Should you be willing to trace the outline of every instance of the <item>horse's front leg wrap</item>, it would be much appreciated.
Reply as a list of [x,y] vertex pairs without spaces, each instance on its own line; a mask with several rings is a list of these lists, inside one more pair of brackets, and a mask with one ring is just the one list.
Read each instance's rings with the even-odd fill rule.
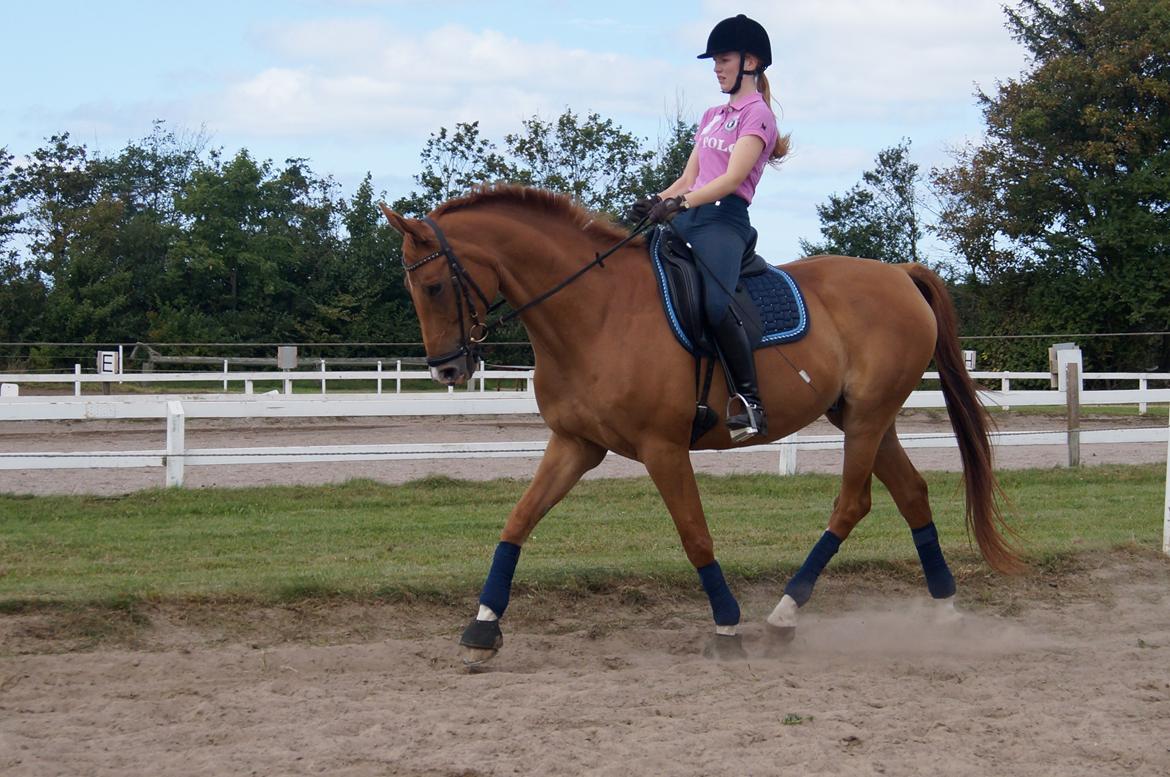
[[785,594],[791,596],[798,606],[803,606],[811,597],[812,592],[819,575],[839,549],[842,540],[830,531],[826,530],[810,552],[802,566],[788,583],[785,589]]
[[925,576],[930,595],[936,599],[945,599],[954,595],[956,590],[955,580],[943,556],[935,524],[931,522],[925,526],[912,530],[912,534]]
[[509,602],[513,578],[522,547],[502,540],[497,546],[489,573],[485,581],[479,601],[482,606],[488,608],[497,618],[503,616]]
[[728,587],[720,566],[717,561],[713,561],[709,564],[697,569],[700,578],[704,589],[708,595],[716,625],[729,627],[736,626],[740,621],[740,608],[735,598]]

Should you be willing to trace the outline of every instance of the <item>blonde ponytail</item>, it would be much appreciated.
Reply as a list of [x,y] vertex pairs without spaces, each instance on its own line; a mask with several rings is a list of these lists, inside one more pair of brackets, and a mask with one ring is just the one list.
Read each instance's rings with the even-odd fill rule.
[[[769,165],[778,166],[786,158],[790,150],[790,134],[779,135],[769,157]],[[773,100],[769,83],[765,73],[760,73],[757,77],[757,91],[761,93],[765,102],[771,110],[773,104]]]

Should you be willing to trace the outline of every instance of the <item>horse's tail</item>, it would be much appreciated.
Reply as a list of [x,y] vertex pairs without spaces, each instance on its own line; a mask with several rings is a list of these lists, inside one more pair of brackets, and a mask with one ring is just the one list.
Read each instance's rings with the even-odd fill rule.
[[937,324],[937,337],[934,356],[949,417],[959,445],[966,496],[966,520],[968,528],[974,535],[983,557],[990,566],[1000,572],[1015,573],[1024,570],[1024,564],[1004,536],[1012,531],[1004,521],[999,502],[1003,496],[992,467],[990,438],[987,430],[992,421],[978,399],[976,386],[966,371],[960,348],[955,308],[943,281],[932,271],[920,264],[909,264],[903,266],[933,311]]

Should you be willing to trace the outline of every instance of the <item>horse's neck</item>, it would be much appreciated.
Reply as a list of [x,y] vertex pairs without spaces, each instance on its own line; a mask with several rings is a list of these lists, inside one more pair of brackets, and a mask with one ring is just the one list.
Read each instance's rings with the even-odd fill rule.
[[[616,254],[601,267],[594,267],[548,298],[524,310],[520,315],[535,348],[546,354],[570,357],[590,348],[599,338],[610,337],[615,315],[615,306],[626,304],[631,267],[628,257]],[[515,227],[521,234],[514,234],[501,245],[524,246],[500,257],[501,292],[515,310],[564,282],[606,249],[595,237],[586,235],[577,227],[560,224],[551,227],[537,226],[525,223]]]

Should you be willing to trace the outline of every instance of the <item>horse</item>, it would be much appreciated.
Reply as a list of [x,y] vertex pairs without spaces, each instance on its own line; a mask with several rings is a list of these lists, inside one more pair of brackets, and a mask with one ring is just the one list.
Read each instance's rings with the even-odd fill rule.
[[[669,511],[685,553],[708,596],[716,626],[704,652],[719,658],[743,657],[739,608],[716,558],[689,452],[768,443],[798,431],[822,415],[845,433],[841,484],[824,532],[765,622],[768,645],[783,645],[794,637],[798,609],[809,600],[819,574],[870,508],[872,475],[885,485],[911,531],[931,597],[952,610],[956,584],[941,551],[924,480],[899,442],[895,417],[933,358],[963,463],[967,526],[988,566],[1007,574],[1023,568],[1009,538],[991,458],[989,419],[962,361],[954,306],[942,280],[926,266],[829,255],[801,259],[782,266],[803,292],[810,327],[803,339],[755,351],[759,388],[769,419],[767,435],[736,444],[720,422],[691,442],[695,408],[696,359],[673,336],[660,302],[645,239],[553,192],[499,183],[444,202],[423,219],[407,218],[379,204],[390,225],[402,235],[402,263],[434,380],[449,386],[465,383],[473,372],[478,345],[490,334],[492,301],[501,296],[526,328],[535,355],[534,390],[539,410],[552,435],[534,476],[504,524],[479,601],[479,610],[459,639],[465,663],[473,665],[494,657],[504,641],[498,621],[505,613],[521,548],[539,521],[610,451],[643,464]],[[721,408],[730,397],[718,380],[711,388],[710,407]]]

